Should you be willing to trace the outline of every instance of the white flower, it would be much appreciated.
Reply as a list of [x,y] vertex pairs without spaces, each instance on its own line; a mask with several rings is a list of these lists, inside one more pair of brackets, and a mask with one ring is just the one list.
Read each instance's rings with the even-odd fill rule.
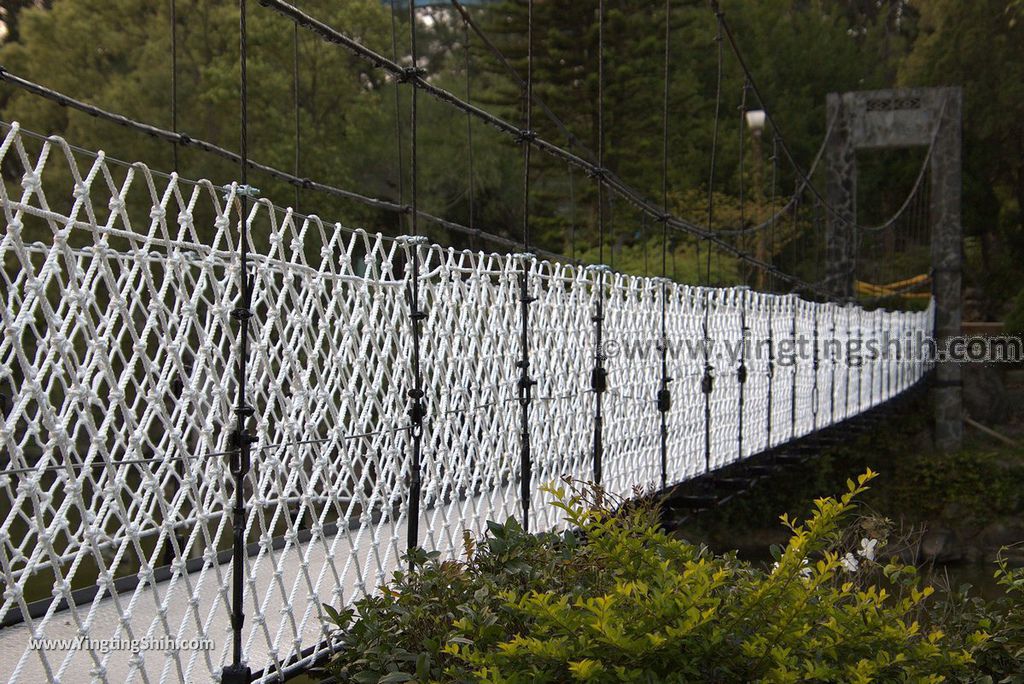
[[857,571],[859,566],[858,562],[853,553],[847,552],[844,558],[840,559],[840,563],[845,570],[852,573]]
[[875,560],[876,547],[879,540],[876,539],[871,539],[863,538],[860,543],[861,547],[857,554],[865,559],[871,561]]
[[773,573],[779,569],[780,565],[781,564],[777,561],[773,563],[772,569],[772,573]]
[[799,573],[802,578],[809,579],[813,573],[813,568],[809,567],[807,559],[803,559],[801,568]]

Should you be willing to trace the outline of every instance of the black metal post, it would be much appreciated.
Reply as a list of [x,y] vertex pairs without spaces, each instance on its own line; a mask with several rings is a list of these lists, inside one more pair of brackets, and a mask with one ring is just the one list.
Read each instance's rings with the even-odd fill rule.
[[532,461],[529,422],[529,410],[532,398],[532,389],[536,382],[529,375],[530,362],[529,347],[529,304],[536,300],[529,295],[528,278],[528,264],[533,255],[526,253],[521,255],[522,265],[520,276],[521,358],[516,364],[520,370],[518,382],[518,397],[521,409],[520,418],[520,445],[521,449],[520,468],[521,496],[523,517],[522,522],[524,530],[529,531],[529,515],[531,503],[532,471]]
[[603,437],[603,425],[602,398],[607,389],[607,371],[604,366],[605,356],[603,348],[603,333],[604,311],[603,303],[604,293],[604,276],[609,267],[599,264],[595,269],[597,273],[597,295],[596,310],[592,320],[595,324],[595,340],[596,348],[591,379],[591,388],[595,395],[594,434],[593,441],[594,476],[595,484],[600,485],[602,481]]
[[748,330],[746,323],[746,301],[748,292],[745,287],[740,294],[740,330],[741,336],[739,365],[737,371],[738,393],[738,459],[743,459],[743,440],[745,393],[745,384],[747,380],[746,351],[746,341]]
[[704,364],[704,374],[701,381],[701,388],[704,398],[705,473],[711,471],[711,406],[710,402],[713,389],[713,367],[710,361],[709,339],[710,289],[708,288],[703,293],[704,301],[703,344]]
[[230,469],[234,482],[234,501],[232,511],[232,612],[231,620],[233,644],[231,664],[222,669],[221,684],[249,684],[252,672],[244,660],[242,642],[245,558],[245,479],[251,465],[251,448],[254,438],[248,430],[248,420],[255,412],[246,401],[247,368],[249,349],[249,322],[252,317],[251,304],[252,295],[248,261],[249,241],[247,224],[249,207],[247,173],[248,148],[247,123],[247,0],[239,0],[240,56],[240,114],[241,120],[240,175],[241,187],[237,189],[240,211],[239,221],[240,303],[231,313],[238,326],[238,349],[237,353],[235,427],[232,437],[233,450],[230,459]]

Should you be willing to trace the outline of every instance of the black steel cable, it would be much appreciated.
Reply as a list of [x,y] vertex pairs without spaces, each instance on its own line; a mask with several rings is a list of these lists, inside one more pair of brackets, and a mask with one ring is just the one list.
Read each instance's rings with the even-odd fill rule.
[[[17,468],[0,470],[0,477],[36,473],[116,466],[149,465],[183,461],[199,461],[237,454],[237,448],[231,450],[201,454],[173,456],[162,456],[158,458],[131,459],[85,463],[68,463],[50,466]],[[259,451],[287,448],[296,446],[321,444],[336,441],[346,441],[371,437],[410,430],[412,426],[402,426],[382,430],[345,435],[338,438],[334,437],[300,440],[256,447],[250,450]],[[459,410],[459,413],[468,413],[473,409]]]
[[[293,172],[296,177],[300,176],[301,162],[301,122],[299,70],[300,55],[299,50],[299,34],[297,25],[293,25],[293,98],[294,120],[294,165]],[[300,206],[301,192],[300,186],[296,185],[294,189],[295,196],[294,201],[294,208],[297,212]]]
[[[722,41],[722,18],[720,12],[716,12],[717,24],[717,31],[715,39],[717,50],[716,90],[708,187],[708,193],[706,219],[706,230],[710,236],[713,223],[714,199],[714,186],[716,171],[717,151],[722,93],[722,81],[724,66],[724,53]],[[709,243],[707,251],[707,272],[705,284],[710,286],[711,278],[711,244]]]
[[741,93],[741,101],[739,107],[739,118],[738,153],[739,157],[738,162],[738,190],[739,212],[740,217],[739,224],[740,229],[744,229],[746,220],[745,213],[745,144],[746,140],[745,131],[746,103],[747,93],[749,86],[748,82],[744,81]]
[[[405,192],[404,181],[405,175],[403,154],[403,139],[401,119],[401,91],[395,84],[395,124],[396,148],[398,167],[397,180],[399,199],[399,204],[405,205]],[[397,64],[400,60],[398,48],[397,29],[397,9],[394,0],[390,0],[391,18],[391,35],[393,58]],[[299,22],[294,22],[295,27],[299,26]]]
[[[183,147],[192,147],[236,164],[243,164],[240,154],[209,142],[132,119],[123,115],[107,111],[18,76],[0,67],[0,80],[62,106],[71,108],[89,115]],[[356,202],[378,210],[400,213],[409,213],[412,209],[407,205],[369,197],[361,194],[292,174],[247,158],[243,163],[249,168],[291,185],[314,190],[332,196]],[[417,209],[417,216],[443,228],[510,248],[516,248],[519,244],[516,240],[468,227]],[[574,263],[575,259],[546,249],[534,248],[534,254],[555,260]],[[47,137],[24,130],[25,134]],[[68,146],[90,154],[96,153]]]
[[[171,131],[178,132],[178,77],[177,54],[177,23],[176,0],[170,0],[169,5],[170,22],[171,62],[171,87],[170,98],[171,120]],[[179,172],[179,155],[178,144],[173,144],[173,168],[174,172]]]
[[[772,153],[771,158],[772,166],[771,195],[769,209],[771,213],[771,219],[769,232],[770,240],[768,257],[769,263],[774,263],[775,251],[775,235],[776,219],[777,215],[775,211],[776,193],[778,169],[777,150],[777,136],[773,134]],[[774,276],[772,273],[770,289],[774,292],[777,287]]]
[[[475,183],[474,160],[473,129],[473,116],[466,112],[467,138],[468,174],[468,224],[471,229],[475,227],[474,217],[475,205]],[[469,26],[467,21],[464,26],[466,82],[466,101],[472,104],[472,65]]]
[[570,203],[570,257],[573,262],[576,262],[576,234],[577,212],[575,192],[574,171],[574,165],[568,164]]
[[[478,26],[466,8],[457,0],[450,0],[454,8],[458,11],[467,27],[471,28],[485,46],[497,59],[515,81],[519,87],[525,89],[526,82],[504,54],[487,36]],[[568,128],[554,112],[539,98],[533,96],[531,101],[542,110],[556,128],[566,139],[571,148],[575,148],[586,155],[589,160],[593,159],[594,155]]]

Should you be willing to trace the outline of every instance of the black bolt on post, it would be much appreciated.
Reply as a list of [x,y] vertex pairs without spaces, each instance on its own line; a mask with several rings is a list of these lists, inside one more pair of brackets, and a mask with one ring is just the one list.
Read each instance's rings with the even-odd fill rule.
[[249,348],[249,322],[252,317],[251,304],[252,295],[248,261],[249,241],[247,222],[249,213],[247,167],[248,152],[247,81],[247,11],[246,0],[239,0],[240,56],[240,120],[241,128],[240,151],[240,186],[235,189],[239,210],[239,257],[240,303],[231,312],[238,325],[238,349],[237,353],[235,427],[232,437],[230,467],[235,487],[232,514],[232,613],[231,619],[233,646],[231,663],[222,669],[221,684],[250,684],[251,670],[244,661],[242,644],[245,548],[245,479],[251,465],[251,446],[255,440],[248,430],[248,420],[255,412],[246,402],[247,367]]

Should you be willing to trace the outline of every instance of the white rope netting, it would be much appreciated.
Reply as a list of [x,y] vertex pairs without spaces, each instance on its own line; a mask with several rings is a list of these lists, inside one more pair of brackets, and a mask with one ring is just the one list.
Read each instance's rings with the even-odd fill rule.
[[[464,528],[479,534],[490,520],[520,515],[518,368],[520,349],[519,275],[525,263],[530,293],[531,376],[537,381],[529,419],[534,456],[531,530],[554,529],[561,521],[536,487],[564,476],[592,478],[594,314],[596,297],[604,296],[609,390],[604,396],[604,485],[617,494],[660,486],[660,357],[662,297],[665,301],[673,407],[668,415],[668,484],[705,473],[705,361],[712,369],[708,456],[712,470],[853,416],[908,389],[928,370],[924,362],[878,358],[850,366],[845,358],[795,354],[791,364],[756,353],[795,336],[845,343],[887,332],[930,334],[931,312],[872,312],[745,290],[700,288],[511,255],[496,255],[404,242],[283,211],[260,199],[241,218],[234,185],[224,189],[77,152],[59,138],[36,139],[12,124],[0,144],[0,165],[21,178],[2,187],[0,390],[8,399],[0,416],[0,678],[18,682],[93,680],[105,682],[215,680],[230,656],[230,507],[235,488],[227,465],[235,395],[236,332],[230,313],[239,302],[238,236],[243,225],[253,245],[253,315],[248,393],[256,442],[247,485],[244,651],[252,668],[270,678],[287,665],[315,660],[328,633],[322,603],[345,606],[387,580],[405,549],[408,519],[410,346],[409,292],[411,249],[421,250],[422,364],[427,415],[423,433],[420,543],[449,557],[461,553]],[[746,383],[741,383],[737,351],[746,325]],[[135,653],[116,646],[120,639],[157,643]]]

